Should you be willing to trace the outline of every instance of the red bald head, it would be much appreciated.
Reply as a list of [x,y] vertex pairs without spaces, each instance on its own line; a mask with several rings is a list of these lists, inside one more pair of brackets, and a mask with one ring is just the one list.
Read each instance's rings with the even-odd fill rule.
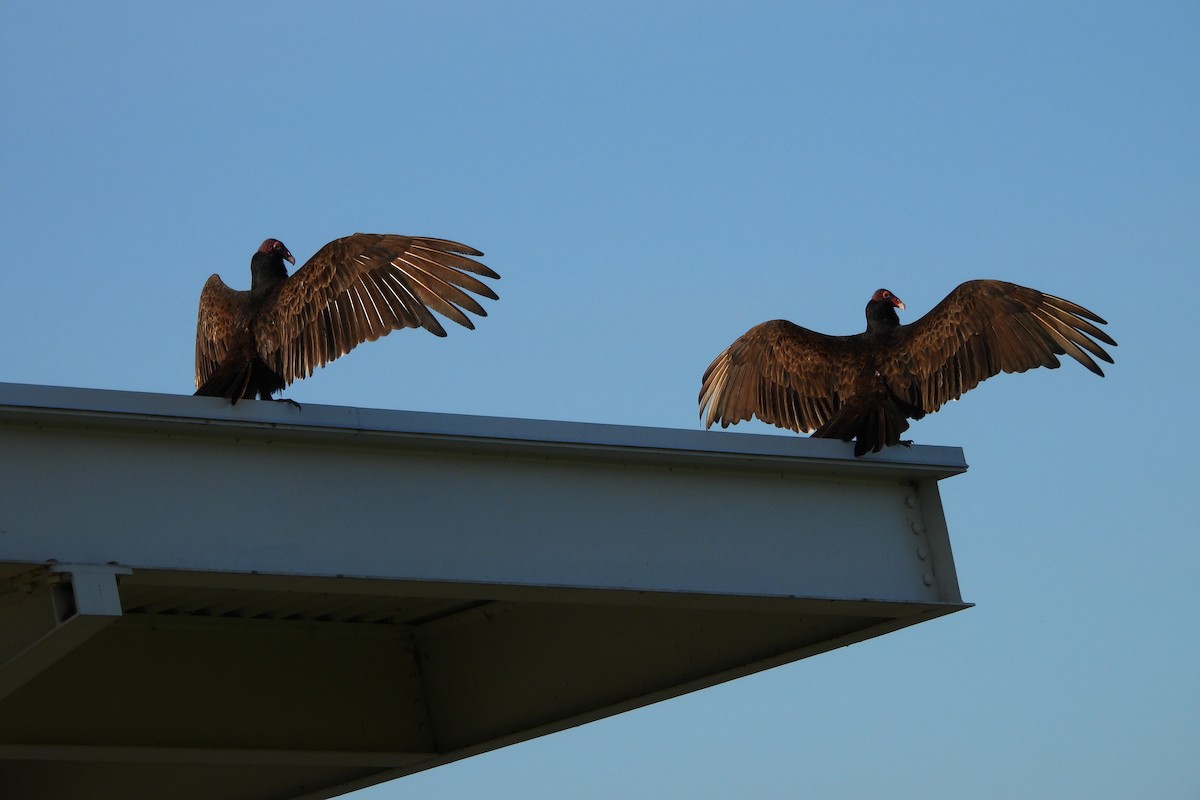
[[295,264],[295,260],[293,256],[283,243],[276,239],[267,239],[261,245],[258,252],[267,254],[276,255],[290,263]]
[[906,308],[904,303],[890,291],[886,289],[878,289],[872,297],[872,301],[889,303],[894,307],[903,310]]

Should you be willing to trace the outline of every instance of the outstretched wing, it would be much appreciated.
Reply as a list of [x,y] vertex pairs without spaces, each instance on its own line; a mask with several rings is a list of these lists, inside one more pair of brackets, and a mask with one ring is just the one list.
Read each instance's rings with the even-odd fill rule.
[[218,366],[229,357],[231,349],[246,341],[246,336],[237,336],[237,329],[245,324],[245,298],[248,293],[232,290],[214,273],[207,281],[201,293],[198,314],[195,357],[195,384],[198,389],[213,375]]
[[829,420],[853,387],[856,372],[862,369],[862,349],[854,346],[855,337],[826,335],[803,328],[785,320],[773,320],[756,326],[739,338],[717,357],[704,373],[699,398],[700,412],[707,428],[717,421],[723,427],[757,416],[762,421],[799,432],[815,430]]
[[1068,355],[1099,376],[1104,375],[1094,358],[1110,363],[1114,361],[1095,340],[1114,347],[1117,343],[1096,325],[1108,324],[1100,316],[1070,301],[1011,283],[994,280],[977,280],[963,283],[920,320],[900,328],[892,357],[885,360],[888,382],[895,391],[930,413],[1000,372],[1023,372],[1036,367],[1059,368],[1058,355]]
[[447,334],[431,309],[471,330],[475,327],[464,311],[486,317],[486,311],[469,292],[495,300],[496,292],[470,273],[498,280],[499,274],[469,257],[484,254],[461,243],[438,239],[359,233],[329,242],[284,282],[276,296],[262,308],[254,327],[260,356],[288,382],[311,375],[314,369],[345,354],[363,341],[372,341],[400,328],[422,327],[440,337]]

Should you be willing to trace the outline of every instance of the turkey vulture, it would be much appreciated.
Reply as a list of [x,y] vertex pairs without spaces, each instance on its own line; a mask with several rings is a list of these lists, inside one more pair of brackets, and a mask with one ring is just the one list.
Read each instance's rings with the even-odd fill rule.
[[1095,324],[1107,324],[1100,316],[1068,300],[997,279],[963,282],[929,313],[912,324],[901,325],[895,309],[906,309],[901,300],[885,288],[875,292],[866,306],[867,331],[855,335],[830,337],[780,319],[753,327],[715,358],[703,375],[699,402],[706,429],[718,421],[723,428],[754,416],[770,424],[819,437],[855,440],[856,457],[899,443],[910,419],[919,419],[1000,372],[1022,372],[1036,367],[1059,368],[1058,355],[1067,354],[1100,377],[1104,374],[1091,356],[1113,364],[1112,359],[1094,340],[1116,347],[1116,342]]
[[498,294],[468,272],[498,280],[499,274],[469,257],[484,255],[471,247],[447,240],[394,235],[358,233],[329,242],[289,278],[284,262],[296,263],[294,257],[280,241],[267,238],[251,259],[252,282],[249,292],[230,289],[216,273],[207,280],[200,298],[197,329],[195,373],[196,395],[221,396],[232,400],[260,398],[266,400],[292,382],[310,376],[315,369],[347,353],[361,342],[375,340],[399,328],[422,327],[439,337],[447,334],[430,309],[472,330],[474,326],[463,310],[486,317],[486,311],[467,291],[495,300]]

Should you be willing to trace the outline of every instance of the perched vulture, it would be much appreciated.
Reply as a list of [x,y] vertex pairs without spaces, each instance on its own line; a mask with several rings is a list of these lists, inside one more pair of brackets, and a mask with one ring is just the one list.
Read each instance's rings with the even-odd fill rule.
[[1112,359],[1094,340],[1116,347],[1116,342],[1095,324],[1107,324],[1100,316],[1070,301],[1011,283],[994,280],[975,280],[961,284],[930,312],[912,324],[901,325],[895,309],[906,309],[900,299],[884,288],[875,292],[866,306],[866,332],[847,336],[832,336],[814,332],[784,320],[768,321],[752,328],[717,356],[704,373],[698,402],[706,428],[718,421],[723,428],[755,416],[770,424],[819,437],[855,440],[856,457],[899,443],[910,419],[919,419],[1000,372],[1022,372],[1036,367],[1059,368],[1058,355],[1067,354],[1097,375],[1104,376],[1092,356],[1112,364]]
[[463,310],[485,317],[487,312],[467,291],[495,300],[499,298],[491,288],[468,272],[498,280],[499,274],[467,256],[482,256],[481,252],[453,241],[395,235],[358,233],[329,242],[289,278],[284,262],[296,263],[294,257],[280,241],[267,238],[251,259],[252,282],[249,292],[230,289],[216,273],[207,280],[200,298],[196,341],[195,394],[239,399],[268,398],[295,380],[310,376],[315,369],[345,354],[363,341],[373,341],[395,329],[421,327],[440,337],[447,334],[430,309],[471,330],[475,327]]

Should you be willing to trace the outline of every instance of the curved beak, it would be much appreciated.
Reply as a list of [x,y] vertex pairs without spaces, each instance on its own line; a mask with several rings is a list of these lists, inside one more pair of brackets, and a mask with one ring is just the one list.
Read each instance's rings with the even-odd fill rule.
[[893,295],[892,299],[892,303],[895,308],[902,310],[906,310],[905,304],[897,297]]
[[295,258],[285,246],[284,251],[284,258],[291,264],[295,265]]

